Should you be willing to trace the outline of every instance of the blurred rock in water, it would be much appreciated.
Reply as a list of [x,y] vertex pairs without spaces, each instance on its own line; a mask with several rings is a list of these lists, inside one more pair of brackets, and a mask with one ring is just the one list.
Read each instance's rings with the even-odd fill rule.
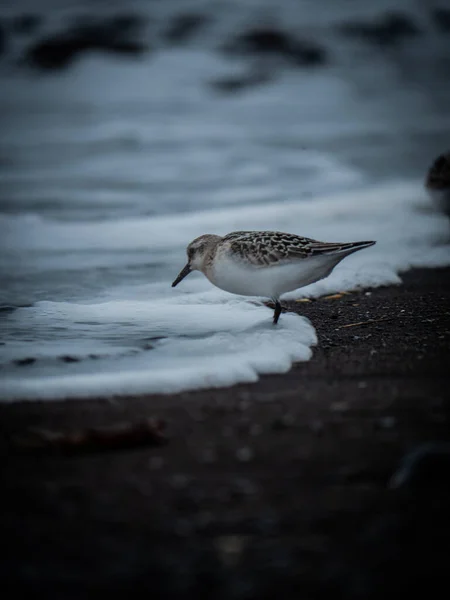
[[82,53],[94,51],[110,52],[127,55],[136,55],[141,54],[148,50],[148,44],[143,41],[140,29],[143,24],[142,20],[136,15],[123,14],[100,20],[94,18],[84,17],[79,19],[65,31],[51,35],[38,41],[27,49],[24,60],[31,66],[43,69],[55,69],[67,67],[70,63]]
[[278,56],[283,58],[294,64],[301,66],[313,66],[325,64],[327,60],[327,52],[323,47],[313,42],[299,40],[293,37],[288,33],[274,27],[265,27],[250,30],[237,36],[224,45],[223,49],[226,53],[244,55]]
[[225,93],[235,93],[259,86],[274,80],[274,73],[270,70],[256,67],[251,69],[247,72],[242,74],[226,76],[212,81],[210,83],[211,88],[218,92]]
[[426,178],[425,186],[436,208],[450,216],[450,151],[438,156],[431,165]]
[[183,43],[188,41],[200,30],[207,24],[210,22],[210,18],[206,15],[196,14],[184,14],[174,17],[164,34],[166,40],[172,43]]
[[391,12],[384,15],[370,23],[360,22],[351,22],[340,26],[341,32],[348,36],[366,40],[374,44],[381,46],[392,46],[405,40],[419,35],[421,31],[410,16],[397,12]]
[[42,22],[42,18],[40,15],[28,13],[25,13],[14,18],[12,22],[12,30],[19,34],[29,35],[33,33],[38,29]]
[[450,9],[440,7],[442,8],[436,8],[431,12],[431,16],[434,23],[437,29],[442,32],[450,32]]

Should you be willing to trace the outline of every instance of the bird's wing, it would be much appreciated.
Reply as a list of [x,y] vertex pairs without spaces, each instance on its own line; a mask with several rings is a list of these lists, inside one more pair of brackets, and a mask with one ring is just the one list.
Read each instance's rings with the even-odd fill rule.
[[241,231],[231,233],[224,237],[222,243],[228,246],[230,253],[240,260],[254,266],[265,267],[280,264],[283,262],[294,259],[303,259],[312,255],[311,250],[311,244],[317,244],[321,243],[304,237],[280,232],[264,231]]
[[257,267],[265,267],[277,265],[294,260],[300,260],[318,256],[343,252],[348,253],[372,244],[372,242],[331,243],[323,242],[289,233],[266,231],[239,231],[228,234],[223,238],[222,243],[227,246],[230,253],[240,260]]

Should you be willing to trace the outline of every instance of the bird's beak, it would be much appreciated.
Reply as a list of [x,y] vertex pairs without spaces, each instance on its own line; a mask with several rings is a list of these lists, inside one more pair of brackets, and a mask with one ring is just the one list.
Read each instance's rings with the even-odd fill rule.
[[182,270],[176,278],[172,284],[172,287],[174,287],[180,283],[191,271],[191,266],[190,268],[189,262]]

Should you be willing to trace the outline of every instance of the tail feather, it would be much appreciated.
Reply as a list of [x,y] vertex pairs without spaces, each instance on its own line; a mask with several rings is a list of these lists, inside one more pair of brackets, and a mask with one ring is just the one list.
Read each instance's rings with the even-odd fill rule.
[[372,246],[377,242],[374,241],[358,241],[360,242],[340,243],[319,243],[311,245],[311,250],[313,255],[336,254],[342,253],[347,254]]

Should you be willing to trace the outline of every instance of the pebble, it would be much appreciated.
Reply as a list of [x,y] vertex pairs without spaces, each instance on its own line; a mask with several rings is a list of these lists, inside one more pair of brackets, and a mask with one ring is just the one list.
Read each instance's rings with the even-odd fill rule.
[[179,489],[177,490],[183,489],[187,487],[189,483],[189,477],[183,474],[176,474],[171,477],[170,482],[171,486],[175,489]]
[[238,403],[237,405],[237,409],[242,412],[246,411],[250,406],[250,401],[241,399]]
[[234,431],[233,427],[229,426],[224,426],[222,429],[222,436],[225,437],[231,437],[234,435]]
[[196,525],[197,530],[202,530],[206,528],[211,525],[214,521],[214,517],[211,511],[202,511],[197,514],[197,515],[195,519]]
[[238,396],[240,401],[249,402],[250,402],[251,398],[251,393],[247,391],[243,391]]
[[229,567],[234,566],[238,563],[247,543],[247,537],[239,535],[225,535],[223,536],[218,536],[215,540],[215,544],[216,550],[221,561],[224,565]]
[[190,536],[193,532],[194,526],[192,522],[185,518],[177,518],[174,523],[174,533],[178,536],[182,537],[186,537]]
[[214,448],[206,448],[203,452],[201,456],[201,461],[205,464],[211,464],[217,461],[217,456],[216,452]]
[[164,459],[160,456],[153,456],[155,457],[151,457],[149,461],[149,465],[150,469],[154,470],[158,470],[162,468],[164,464]]
[[234,482],[234,487],[236,491],[239,495],[246,496],[250,496],[256,494],[258,490],[257,486],[249,479],[245,478],[237,478]]
[[250,426],[249,431],[250,435],[255,436],[257,436],[261,434],[263,430],[262,426],[261,425],[257,423],[254,423]]
[[395,417],[391,416],[387,416],[379,419],[379,425],[384,429],[391,429],[397,424],[397,420]]
[[277,430],[281,429],[285,429],[291,427],[295,424],[296,419],[295,416],[290,413],[285,413],[274,420],[272,424],[272,428]]
[[342,401],[338,401],[333,403],[332,403],[330,407],[331,412],[345,412],[349,409],[349,405],[348,402]]
[[254,455],[254,454],[253,450],[249,447],[244,446],[244,447],[239,448],[236,452],[236,457],[238,461],[243,462],[249,462],[253,459]]
[[318,434],[322,432],[324,428],[324,424],[322,420],[318,419],[313,419],[309,424],[309,428],[310,428],[312,432]]

